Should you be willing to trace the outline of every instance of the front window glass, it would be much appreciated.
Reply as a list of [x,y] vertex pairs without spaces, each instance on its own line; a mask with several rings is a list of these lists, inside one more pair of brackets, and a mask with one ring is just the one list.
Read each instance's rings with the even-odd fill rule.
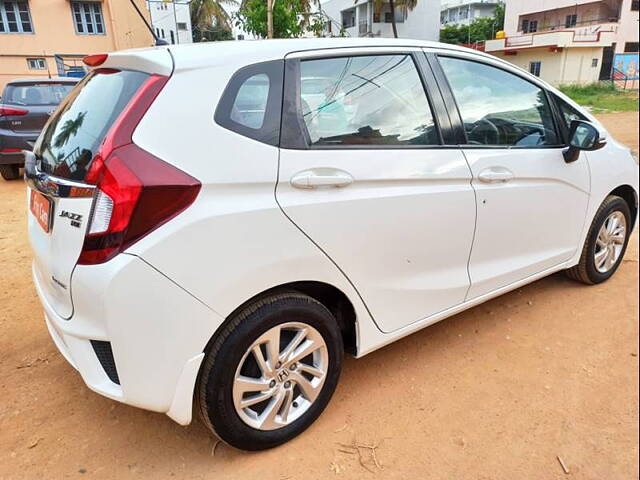
[[531,147],[559,144],[551,111],[544,91],[535,85],[511,73],[482,63],[447,57],[441,57],[440,62],[449,82],[462,117],[469,144],[484,145]]
[[6,104],[39,106],[40,105],[58,105],[63,98],[74,88],[75,84],[60,84],[46,83],[40,84],[35,83],[31,84],[10,84],[6,86],[2,102]]
[[569,104],[558,96],[554,95],[555,100],[558,107],[559,108],[566,125],[569,130],[570,125],[573,120],[579,120],[588,121],[588,119]]
[[438,135],[423,86],[412,58],[408,55],[382,55],[378,56],[361,56],[302,61],[300,85],[302,114],[312,145],[432,145],[438,143]]
[[82,181],[109,128],[148,76],[144,73],[131,71],[94,70],[67,97],[53,115],[40,136],[33,151],[41,158],[41,170],[55,176]]

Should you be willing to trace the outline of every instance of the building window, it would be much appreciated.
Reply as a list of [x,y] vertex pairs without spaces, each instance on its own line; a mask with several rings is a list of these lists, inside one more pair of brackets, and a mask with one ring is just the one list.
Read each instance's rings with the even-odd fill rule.
[[528,33],[529,25],[529,20],[525,19],[522,22],[522,32],[524,33]]
[[71,6],[76,30],[76,33],[86,35],[105,34],[101,4],[98,2],[71,2]]
[[164,29],[161,29],[161,38],[165,39],[163,38],[165,38],[165,33]]
[[172,30],[170,30],[170,36],[171,44],[175,44],[175,40],[174,31]]
[[598,60],[597,58],[593,58],[592,61],[592,65],[591,63],[592,68],[596,68],[598,65]]
[[537,31],[538,20],[531,20],[529,23],[529,33],[532,33]]
[[634,11],[639,11],[640,9],[640,1],[638,0],[632,0],[631,6],[631,10]]
[[[403,23],[404,21],[404,13],[401,8],[397,10],[395,10],[395,19],[396,23]],[[384,22],[387,23],[392,23],[393,16],[391,12],[385,12],[384,15]]]
[[244,40],[245,38],[246,37],[242,34],[240,34],[237,36],[237,40]]
[[186,31],[187,29],[187,23],[183,22],[178,22],[177,25],[177,29],[179,30]]
[[33,33],[33,29],[28,4],[26,1],[0,1],[0,33]]
[[577,15],[575,14],[571,14],[573,15],[567,15],[566,17],[565,24],[565,28],[568,28],[576,26],[577,22]]
[[625,45],[624,52],[627,53],[634,53],[639,52],[639,42],[626,42]]
[[541,61],[533,61],[535,62],[530,62],[529,67],[529,72],[534,75],[538,77],[540,76],[541,65]]
[[27,60],[28,68],[34,70],[44,70],[48,67],[46,67],[46,62],[44,58],[27,58]]

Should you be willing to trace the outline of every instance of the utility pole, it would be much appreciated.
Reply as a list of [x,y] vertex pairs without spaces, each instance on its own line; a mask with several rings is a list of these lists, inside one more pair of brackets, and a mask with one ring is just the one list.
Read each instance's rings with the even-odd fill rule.
[[267,0],[267,38],[272,39],[273,37],[273,4],[274,0]]

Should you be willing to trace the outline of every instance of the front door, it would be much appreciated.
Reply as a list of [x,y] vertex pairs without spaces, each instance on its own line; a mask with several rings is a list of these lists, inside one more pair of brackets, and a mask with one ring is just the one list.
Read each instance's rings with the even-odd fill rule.
[[285,214],[337,265],[356,288],[382,331],[390,332],[463,302],[469,286],[467,263],[473,237],[476,207],[469,168],[460,149],[443,147],[425,90],[418,57],[423,52],[387,52],[376,49],[339,56],[308,54],[287,59],[284,116],[277,198]]
[[513,70],[459,56],[439,56],[439,61],[450,86],[464,127],[466,140],[463,151],[473,174],[472,184],[477,196],[477,225],[469,265],[469,272],[472,284],[467,299],[472,299],[561,264],[571,258],[576,251],[584,223],[590,187],[589,169],[584,155],[572,164],[564,162],[562,141],[545,90]]

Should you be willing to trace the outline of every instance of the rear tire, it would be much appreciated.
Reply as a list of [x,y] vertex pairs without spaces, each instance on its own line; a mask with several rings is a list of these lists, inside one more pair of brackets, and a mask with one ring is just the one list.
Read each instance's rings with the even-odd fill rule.
[[19,165],[0,165],[0,174],[4,180],[10,181],[11,180],[17,180],[20,176],[20,169]]
[[246,450],[262,450],[280,445],[300,434],[314,422],[327,405],[336,387],[340,374],[343,355],[343,342],[336,320],[325,306],[308,296],[295,292],[287,292],[262,298],[240,310],[229,319],[207,349],[206,356],[197,381],[196,406],[205,425],[216,435],[231,446]]
[[[590,285],[597,284],[605,281],[613,275],[619,266],[625,254],[632,226],[630,209],[625,200],[618,196],[610,195],[602,203],[595,215],[585,241],[579,263],[575,266],[565,271],[569,278]],[[614,228],[616,236],[607,231]]]

